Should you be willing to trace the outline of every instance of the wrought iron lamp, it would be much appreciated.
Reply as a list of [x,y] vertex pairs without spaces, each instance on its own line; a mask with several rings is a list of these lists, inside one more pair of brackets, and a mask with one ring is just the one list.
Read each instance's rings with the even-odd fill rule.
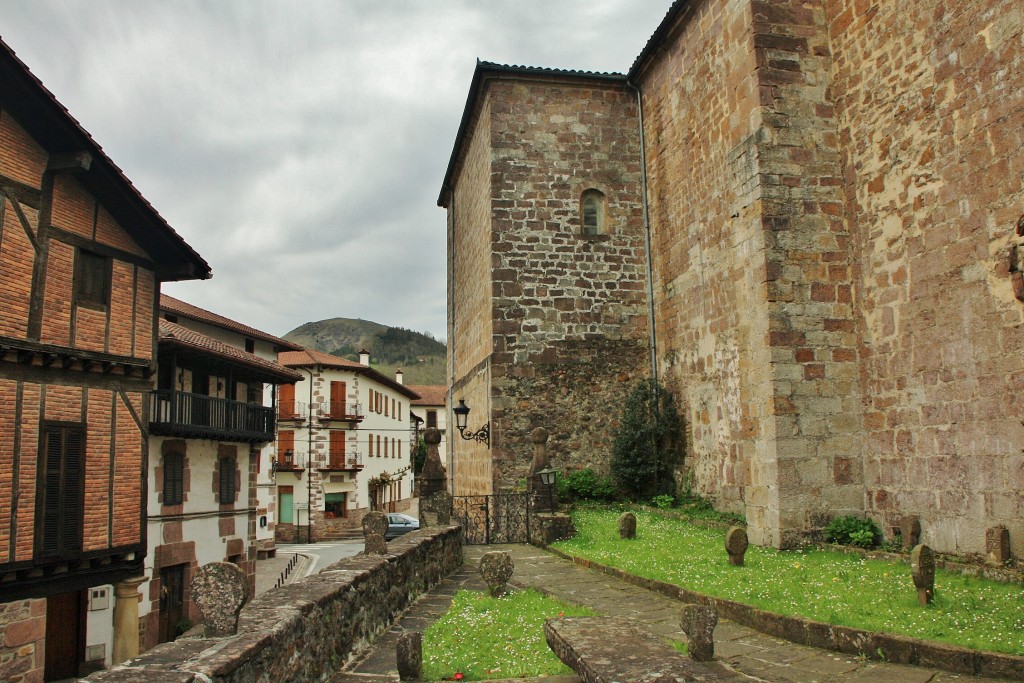
[[470,409],[465,403],[464,399],[460,399],[457,407],[453,408],[457,427],[463,439],[481,442],[485,444],[488,449],[490,448],[489,422],[484,424],[479,430],[466,432],[467,422]]

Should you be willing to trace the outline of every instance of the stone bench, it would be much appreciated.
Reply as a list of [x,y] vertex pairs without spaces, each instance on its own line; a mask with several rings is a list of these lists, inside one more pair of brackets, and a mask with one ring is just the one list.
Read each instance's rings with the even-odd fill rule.
[[632,683],[667,683],[687,681],[748,681],[755,680],[730,669],[718,662],[695,662],[644,629],[640,623],[619,617],[566,617],[546,620],[544,628],[546,640],[552,651],[586,683],[610,683],[614,681],[628,681]]

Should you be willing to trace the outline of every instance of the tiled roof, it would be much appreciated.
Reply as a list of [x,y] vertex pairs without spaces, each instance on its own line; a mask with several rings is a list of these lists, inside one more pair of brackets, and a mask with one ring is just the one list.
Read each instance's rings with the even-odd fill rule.
[[273,362],[230,346],[181,325],[160,319],[159,324],[159,343],[164,344],[175,344],[194,350],[218,356],[239,364],[262,371],[286,384],[301,380],[303,375],[295,371]]
[[161,294],[160,303],[161,311],[227,329],[255,339],[259,339],[290,350],[301,350],[301,346],[222,316],[198,307],[165,294]]
[[12,111],[14,116],[33,138],[51,152],[82,151],[92,156],[88,171],[76,176],[77,181],[95,196],[114,217],[125,231],[149,254],[156,266],[158,276],[162,281],[206,279],[211,275],[210,265],[178,235],[108,156],[97,142],[16,55],[7,44],[0,40],[0,90],[5,110]]
[[420,396],[408,386],[401,384],[368,366],[349,360],[311,349],[304,348],[300,351],[279,352],[278,360],[283,366],[294,367],[323,366],[329,368],[349,370],[357,374],[364,374],[380,384],[387,386],[412,399],[416,400]]
[[477,60],[478,68],[490,71],[494,71],[525,74],[541,74],[563,76],[575,76],[591,78],[599,78],[618,81],[624,80],[624,74],[616,72],[601,72],[582,70],[520,65],[513,65]]
[[421,406],[443,406],[446,404],[447,390],[447,385],[408,385],[408,387],[420,395],[420,399],[414,400],[411,404]]

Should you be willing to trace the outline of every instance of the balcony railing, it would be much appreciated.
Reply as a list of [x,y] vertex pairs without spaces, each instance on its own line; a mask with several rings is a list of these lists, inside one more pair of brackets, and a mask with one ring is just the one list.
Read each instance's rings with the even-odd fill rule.
[[308,404],[292,401],[282,403],[277,406],[279,420],[305,420],[309,413]]
[[175,436],[187,438],[206,438],[254,443],[274,440],[276,425],[273,409],[260,405],[173,390],[159,390],[152,392],[150,430],[153,434]]
[[327,466],[322,468],[323,469],[350,471],[361,470],[363,467],[361,454],[349,452],[348,453],[330,452]]
[[305,469],[307,460],[307,453],[296,451],[292,449],[287,449],[279,452],[274,463],[275,469],[280,470],[301,470]]
[[340,421],[361,421],[364,417],[361,404],[357,403],[333,402],[323,402],[311,404],[311,414],[315,414],[318,419],[325,421],[335,420]]

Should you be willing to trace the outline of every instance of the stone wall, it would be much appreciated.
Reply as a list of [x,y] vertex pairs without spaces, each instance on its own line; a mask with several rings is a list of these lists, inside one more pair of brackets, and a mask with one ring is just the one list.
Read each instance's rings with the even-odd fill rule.
[[[491,103],[492,188],[491,259],[493,336],[490,374],[493,476],[495,490],[519,486],[532,458],[529,433],[542,424],[553,431],[549,449],[555,466],[564,469],[592,465],[606,472],[613,426],[632,381],[647,374],[646,272],[636,95],[621,82],[553,77],[545,73],[492,81],[487,92]],[[599,235],[583,235],[580,196],[589,189],[604,194],[604,226]]]
[[43,680],[46,620],[46,599],[41,599],[16,601],[0,605],[0,680],[16,683]]
[[860,424],[860,394],[853,320],[850,257],[833,108],[826,85],[831,64],[823,9],[814,3],[705,0],[680,15],[662,53],[642,71],[650,195],[659,354],[666,379],[680,397],[690,429],[689,463],[697,488],[726,509],[745,512],[754,543],[791,546],[827,522],[827,516],[863,510],[863,482],[856,434]]
[[[469,429],[474,432],[490,419],[489,374],[492,332],[491,305],[491,204],[490,103],[484,99],[474,114],[464,156],[454,177],[448,207],[448,284],[449,298],[448,317],[449,371],[453,377],[452,402],[464,399],[471,410]],[[490,454],[484,445],[477,442],[452,439],[453,459],[452,466],[453,492],[457,495],[490,494],[493,482]]]
[[865,480],[868,512],[888,530],[905,515],[920,517],[924,541],[941,551],[965,553],[983,552],[985,528],[1004,523],[1009,529],[1015,554],[1024,555],[1024,470],[1021,384],[1024,377],[1024,305],[1015,295],[1010,270],[1020,270],[1009,249],[1024,243],[1014,228],[1024,209],[1024,157],[1021,153],[1024,112],[1024,7],[1015,0],[926,0],[900,5],[859,3],[851,0],[825,0],[833,58],[831,75],[841,144],[845,197],[859,273],[855,283],[860,365],[866,408]]
[[242,609],[237,635],[220,639],[183,639],[156,647],[130,663],[90,676],[88,681],[125,683],[154,681],[238,683],[281,681],[321,681],[329,679],[358,650],[389,626],[395,616],[412,601],[462,564],[461,530],[456,526],[417,531],[388,543],[388,556],[358,556],[344,559],[313,576],[264,593]]

